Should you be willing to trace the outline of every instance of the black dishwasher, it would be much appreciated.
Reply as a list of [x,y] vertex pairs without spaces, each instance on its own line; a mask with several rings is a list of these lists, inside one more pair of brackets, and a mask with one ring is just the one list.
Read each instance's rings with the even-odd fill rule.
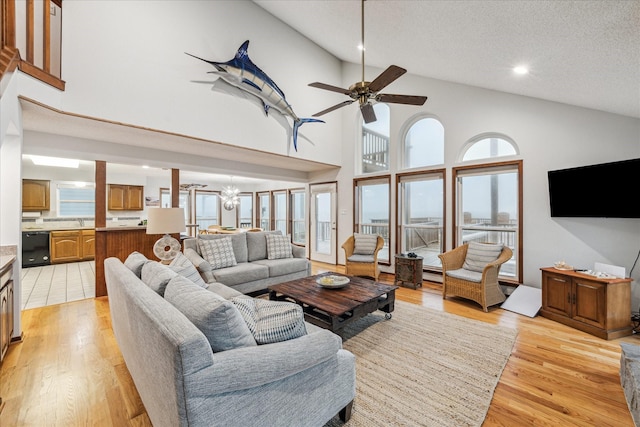
[[31,232],[22,232],[22,267],[28,267],[48,265],[50,264],[50,235],[49,231],[35,231]]

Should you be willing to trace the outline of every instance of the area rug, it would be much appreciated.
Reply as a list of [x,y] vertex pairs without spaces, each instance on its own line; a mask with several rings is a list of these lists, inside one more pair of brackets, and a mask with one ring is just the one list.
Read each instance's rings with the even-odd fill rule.
[[344,425],[337,416],[324,427],[350,426],[426,426],[443,427],[482,426],[496,386],[511,353],[517,334],[516,330],[481,322],[396,300],[392,319],[384,320],[384,313],[371,314],[345,329],[343,347],[356,355],[356,396],[350,421]]

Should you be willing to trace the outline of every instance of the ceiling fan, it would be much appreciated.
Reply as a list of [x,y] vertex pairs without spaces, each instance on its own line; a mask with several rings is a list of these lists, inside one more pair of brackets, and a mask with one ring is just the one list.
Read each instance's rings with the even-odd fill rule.
[[385,94],[377,93],[408,71],[396,65],[391,65],[371,82],[365,81],[365,64],[364,57],[365,53],[364,34],[364,0],[361,0],[361,46],[362,80],[353,84],[347,89],[342,88],[319,82],[310,83],[309,86],[344,94],[353,99],[342,102],[317,113],[312,117],[318,117],[335,110],[350,104],[357,100],[359,103],[364,122],[369,123],[376,121],[376,118],[372,102],[373,100],[381,102],[414,105],[422,105],[428,100],[426,96],[401,95],[397,94]]

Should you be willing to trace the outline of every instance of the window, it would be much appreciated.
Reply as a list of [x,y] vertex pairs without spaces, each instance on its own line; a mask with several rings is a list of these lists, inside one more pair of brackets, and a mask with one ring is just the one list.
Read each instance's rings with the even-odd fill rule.
[[522,273],[522,261],[519,255],[519,250],[521,246],[522,196],[521,192],[522,170],[522,161],[510,162],[482,165],[474,167],[453,168],[453,174],[456,185],[454,190],[455,194],[456,208],[455,220],[456,246],[473,241],[485,243],[499,243],[510,247],[514,254],[511,260],[501,266],[500,278],[520,281]]
[[290,191],[290,206],[292,243],[300,245],[306,245],[306,236],[305,219],[306,215],[305,204],[306,194],[304,189],[294,189]]
[[518,154],[516,144],[505,135],[481,135],[469,141],[465,146],[462,153],[461,161],[467,161],[497,158],[495,157],[509,156]]
[[220,225],[221,209],[220,196],[218,192],[203,190],[199,190],[195,189],[195,223],[198,225],[200,230],[206,230],[211,225]]
[[398,175],[398,215],[399,231],[398,236],[400,253],[413,252],[424,258],[423,267],[441,269],[441,262],[437,255],[444,252],[444,211],[445,203],[444,194],[445,188],[445,170],[439,170],[416,174]]
[[93,185],[80,187],[73,184],[59,184],[57,189],[58,211],[58,216],[63,217],[95,217],[95,190]]
[[368,124],[363,122],[362,126],[361,165],[361,173],[369,173],[389,171],[389,152],[390,130],[390,118],[389,107],[385,104],[377,103],[373,105],[377,120]]
[[358,179],[354,180],[355,188],[355,216],[356,222],[354,231],[366,234],[374,234],[382,236],[385,242],[384,246],[378,254],[378,260],[382,262],[389,262],[389,233],[390,199],[389,197],[390,181],[389,177]]
[[272,192],[273,198],[274,228],[274,230],[280,230],[282,234],[286,236],[288,234],[287,225],[287,190],[282,190]]
[[239,193],[239,204],[237,207],[237,224],[242,228],[249,228],[253,226],[253,193]]
[[[178,207],[183,208],[185,215],[185,223],[190,225],[191,221],[191,200],[189,191],[183,190],[179,192],[179,203]],[[171,196],[169,188],[160,188],[160,197],[161,207],[172,207],[171,202]]]
[[257,211],[258,215],[257,220],[259,227],[266,231],[271,230],[270,219],[270,192],[261,192],[257,194]]
[[409,129],[404,138],[404,150],[402,159],[403,161],[402,167],[406,169],[444,164],[444,129],[441,123],[435,118],[423,118],[414,123]]

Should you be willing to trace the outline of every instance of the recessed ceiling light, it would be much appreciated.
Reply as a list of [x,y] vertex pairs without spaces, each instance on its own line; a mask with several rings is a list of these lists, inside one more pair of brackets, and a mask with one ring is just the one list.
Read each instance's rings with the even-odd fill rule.
[[151,168],[147,165],[143,165],[142,168],[147,169]]
[[525,66],[517,66],[513,68],[513,71],[515,74],[522,75],[528,74],[529,71],[527,67]]
[[79,168],[79,160],[75,159],[71,159],[52,157],[29,155],[34,165],[43,166],[63,167],[72,168]]

